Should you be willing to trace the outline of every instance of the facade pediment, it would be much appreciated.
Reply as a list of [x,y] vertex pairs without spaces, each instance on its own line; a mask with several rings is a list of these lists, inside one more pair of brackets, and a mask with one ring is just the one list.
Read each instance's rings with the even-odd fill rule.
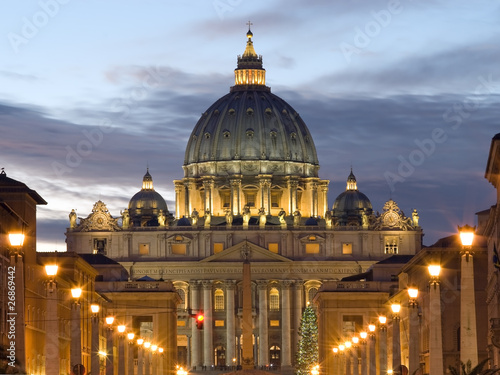
[[278,254],[272,252],[264,248],[254,244],[246,240],[245,240],[217,254],[215,254],[200,261],[200,263],[213,262],[240,262],[247,259],[251,262],[292,262],[291,260]]

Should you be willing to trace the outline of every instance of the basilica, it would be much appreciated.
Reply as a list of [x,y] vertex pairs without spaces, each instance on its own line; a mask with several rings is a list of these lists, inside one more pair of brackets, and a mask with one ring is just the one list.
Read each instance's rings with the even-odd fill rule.
[[[255,52],[252,32],[248,30],[244,53],[237,58],[234,86],[202,113],[187,142],[182,177],[174,181],[176,207],[169,207],[159,192],[172,188],[168,186],[153,186],[153,176],[161,171],[145,170],[140,189],[120,212],[109,212],[104,201],[96,202],[87,217],[78,218],[74,210],[70,214],[70,223],[66,234],[68,251],[80,254],[101,254],[120,264],[127,282],[149,281],[153,289],[161,281],[170,281],[179,295],[176,323],[177,361],[194,370],[241,365],[243,293],[242,274],[244,260],[250,261],[252,286],[250,298],[252,303],[253,357],[257,367],[289,369],[293,366],[299,337],[298,329],[304,308],[312,302],[322,285],[365,273],[376,263],[395,255],[412,256],[421,249],[423,234],[416,209],[407,217],[395,201],[389,200],[381,207],[373,207],[368,197],[361,192],[353,170],[346,170],[345,190],[330,204],[327,199],[329,181],[319,177],[320,165],[313,138],[304,121],[291,105],[271,92],[267,85],[262,57]],[[137,314],[124,303],[113,308],[143,336],[160,339],[154,311]],[[337,331],[349,330],[360,321],[345,314],[337,324]],[[199,329],[192,315],[202,311],[205,317],[203,329]]]

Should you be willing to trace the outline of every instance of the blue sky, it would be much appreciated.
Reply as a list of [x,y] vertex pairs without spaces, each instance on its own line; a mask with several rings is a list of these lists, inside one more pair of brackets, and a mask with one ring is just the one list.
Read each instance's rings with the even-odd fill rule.
[[74,0],[4,1],[0,6],[0,163],[10,176],[37,190],[49,203],[39,209],[39,250],[65,250],[64,236],[69,211],[75,207],[80,217],[87,217],[95,201],[101,198],[116,217],[139,187],[148,164],[156,187],[173,210],[173,180],[183,177],[182,165],[186,141],[200,114],[230,89],[237,55],[244,52],[248,19],[252,22],[255,50],[263,56],[268,85],[299,112],[313,134],[321,166],[320,177],[330,180],[329,205],[344,189],[351,164],[358,181],[358,188],[370,198],[375,210],[381,211],[385,201],[392,197],[407,214],[417,207],[425,234],[424,243],[428,245],[456,230],[456,224],[473,223],[475,213],[495,203],[494,188],[483,178],[491,138],[499,132],[500,56],[500,4],[489,1],[300,1],[196,0],[170,1],[82,1]]

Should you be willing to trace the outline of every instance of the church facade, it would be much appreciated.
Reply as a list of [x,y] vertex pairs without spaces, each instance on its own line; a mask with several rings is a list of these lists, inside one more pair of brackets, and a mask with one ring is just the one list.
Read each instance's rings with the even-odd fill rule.
[[[144,175],[140,191],[132,197],[127,207],[120,213],[110,213],[103,201],[96,202],[89,215],[78,220],[74,211],[70,215],[70,225],[66,233],[68,250],[83,254],[100,253],[120,263],[128,273],[128,280],[163,280],[172,282],[182,300],[177,309],[177,330],[177,334],[178,361],[196,369],[241,365],[243,288],[242,283],[243,260],[248,259],[251,263],[254,364],[259,367],[292,368],[299,338],[298,331],[303,310],[323,284],[365,272],[376,262],[395,254],[412,255],[421,249],[422,234],[416,210],[408,218],[392,199],[376,212],[367,196],[360,192],[353,171],[348,175],[345,189],[330,207],[327,198],[329,181],[319,178],[319,163],[312,135],[297,112],[266,85],[262,57],[256,54],[249,29],[245,51],[238,59],[234,86],[203,113],[187,142],[182,178],[174,181],[176,197],[174,212],[169,211],[166,202],[153,186],[153,178],[149,171]],[[137,322],[140,335],[151,334],[151,320],[141,311],[141,317],[126,316],[126,320]],[[201,311],[205,317],[203,329],[199,329],[191,317]],[[133,310],[122,309],[122,314],[131,314]]]

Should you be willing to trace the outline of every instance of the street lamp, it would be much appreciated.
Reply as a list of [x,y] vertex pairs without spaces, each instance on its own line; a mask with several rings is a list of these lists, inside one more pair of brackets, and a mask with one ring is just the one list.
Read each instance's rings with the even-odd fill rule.
[[75,287],[71,289],[71,294],[74,301],[71,306],[71,337],[70,354],[70,358],[71,368],[76,365],[81,363],[82,358],[81,335],[81,318],[80,313],[81,307],[79,299],[82,293],[82,289],[79,287]]
[[105,319],[107,326],[106,348],[107,353],[106,370],[106,375],[114,375],[114,362],[113,358],[114,334],[112,326],[115,318],[112,316],[107,316]]
[[386,316],[379,316],[379,344],[380,374],[385,374],[387,371],[387,329],[386,324],[387,320]]
[[48,278],[47,287],[47,315],[49,318],[46,322],[46,339],[45,346],[46,368],[46,375],[59,375],[60,371],[59,348],[59,328],[58,315],[57,284],[55,280],[59,266],[52,264],[45,266],[45,271]]
[[430,313],[429,332],[429,373],[436,375],[443,375],[443,362],[442,339],[441,312],[440,287],[440,282],[439,277],[441,269],[440,265],[433,264],[428,266],[428,269],[431,277],[430,279],[429,298],[430,304],[429,309]]
[[420,366],[419,351],[420,336],[419,323],[419,318],[417,298],[419,292],[417,288],[413,286],[408,286],[409,306],[409,373],[411,374],[415,373]]
[[393,313],[392,318],[392,369],[398,368],[401,364],[401,355],[400,332],[400,318],[399,313],[402,306],[398,303],[394,303],[390,306]]
[[100,367],[99,344],[99,316],[100,306],[94,303],[90,305],[92,316],[91,323],[92,321],[91,344],[91,374],[100,374]]
[[470,361],[472,367],[476,366],[478,362],[477,335],[476,321],[474,279],[473,254],[472,245],[475,233],[475,227],[466,225],[458,228],[462,245],[462,249],[460,253],[461,257],[461,280],[460,303],[460,359],[462,363],[467,363]]

